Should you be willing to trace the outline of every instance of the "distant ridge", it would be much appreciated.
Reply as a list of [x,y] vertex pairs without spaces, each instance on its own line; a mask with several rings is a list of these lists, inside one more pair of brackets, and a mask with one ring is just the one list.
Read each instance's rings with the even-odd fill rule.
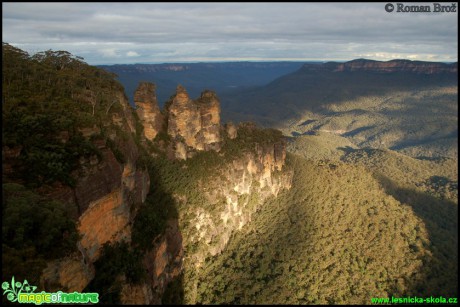
[[254,86],[262,86],[282,76],[296,71],[302,67],[307,62],[211,62],[209,63],[177,63],[155,64],[132,64],[106,65],[98,67],[118,75],[120,81],[123,85],[130,100],[133,102],[133,94],[139,82],[144,81],[154,82],[158,88],[157,96],[160,106],[169,99],[170,93],[174,92],[178,84],[184,85],[191,96],[199,96],[202,90],[206,88],[211,89],[221,94],[227,91]]
[[305,64],[300,70],[313,71],[346,72],[364,71],[369,72],[389,73],[402,72],[407,72],[425,74],[454,73],[458,73],[458,64],[457,62],[449,64],[445,63],[436,62],[414,61],[402,59],[398,59],[387,61],[380,61],[364,59],[356,59],[345,63],[333,62],[329,62],[322,64]]

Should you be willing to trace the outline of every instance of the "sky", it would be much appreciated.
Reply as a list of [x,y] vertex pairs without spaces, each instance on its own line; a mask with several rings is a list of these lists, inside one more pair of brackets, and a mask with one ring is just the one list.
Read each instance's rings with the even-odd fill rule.
[[[434,13],[434,2],[422,3],[430,7],[432,13],[397,12],[397,2],[393,12],[386,12],[385,7],[388,2],[374,3],[132,3],[125,2],[103,3],[24,3],[2,2],[2,29],[3,41],[33,54],[45,50],[65,50],[82,57],[91,65],[110,64],[204,62],[227,61],[346,61],[358,58],[378,60],[404,59],[430,61],[456,62],[458,52],[458,13],[448,12]],[[418,3],[401,2],[406,6],[412,6]],[[450,1],[441,3],[450,6]]]

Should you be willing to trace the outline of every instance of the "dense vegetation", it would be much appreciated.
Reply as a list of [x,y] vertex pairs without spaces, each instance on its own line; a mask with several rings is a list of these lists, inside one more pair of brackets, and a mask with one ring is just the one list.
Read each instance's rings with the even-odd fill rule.
[[66,207],[60,202],[47,199],[21,185],[14,183],[3,183],[2,188],[2,275],[4,280],[11,280],[12,275],[18,280],[28,279],[31,284],[38,284],[41,272],[45,267],[47,261],[68,255],[76,250],[76,244],[78,237],[74,222],[68,215]]
[[[5,281],[14,275],[17,280],[26,279],[32,284],[38,285],[41,272],[49,261],[77,252],[78,235],[75,223],[77,207],[50,199],[48,195],[51,190],[68,186],[73,187],[79,175],[76,171],[91,157],[95,157],[98,164],[103,159],[94,141],[104,141],[122,163],[124,158],[116,146],[124,135],[112,124],[112,116],[124,117],[119,95],[123,93],[123,89],[112,74],[86,64],[81,57],[76,57],[65,51],[44,51],[32,55],[3,42],[2,51],[2,119],[3,178],[2,227],[2,275]],[[114,141],[109,138],[110,134],[116,134]]]
[[458,131],[458,91],[457,86],[447,85],[434,88],[423,87],[402,91],[390,91],[382,95],[361,96],[353,99],[341,99],[332,104],[327,105],[321,110],[314,112],[305,112],[303,116],[297,120],[286,121],[284,132],[290,135],[310,135],[316,133],[327,133],[339,135],[347,139],[355,145],[362,147],[385,148],[396,150],[414,157],[447,157],[456,158],[458,151],[457,147]]
[[58,181],[68,185],[73,185],[75,181],[70,172],[77,167],[79,158],[83,156],[98,155],[98,149],[82,134],[83,128],[98,129],[104,134],[112,112],[121,111],[116,94],[123,90],[113,75],[84,63],[82,59],[64,51],[50,51],[40,52],[32,56],[17,48],[3,43],[2,64],[2,146],[21,149],[15,171],[11,176],[13,180],[21,180],[26,186],[36,187]]
[[455,296],[458,287],[454,229],[435,234],[418,211],[388,195],[371,173],[360,166],[353,166],[341,163],[323,165],[291,156],[289,160],[296,172],[292,189],[265,203],[252,222],[234,235],[223,254],[209,259],[200,270],[185,269],[185,298],[200,303],[254,304],[258,303],[293,304],[369,304],[371,297],[403,296],[408,295],[427,296],[434,295]]

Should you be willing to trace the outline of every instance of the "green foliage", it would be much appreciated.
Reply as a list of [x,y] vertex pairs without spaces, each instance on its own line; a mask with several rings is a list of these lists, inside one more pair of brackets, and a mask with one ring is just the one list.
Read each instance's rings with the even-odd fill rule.
[[[69,174],[77,167],[80,156],[101,155],[93,144],[81,134],[80,130],[84,128],[92,129],[99,124],[99,129],[104,130],[113,113],[124,114],[117,96],[123,89],[113,74],[86,64],[80,57],[76,57],[65,51],[50,51],[40,52],[32,56],[17,48],[3,42],[2,89],[2,121],[2,146],[20,147],[19,162],[15,164],[14,180],[22,180],[27,186],[36,187],[58,181],[71,186],[76,182]],[[120,152],[115,152],[118,159],[123,160]]]
[[427,193],[438,198],[452,201],[458,204],[458,160],[449,158],[437,159],[415,159],[391,150],[372,149],[369,148],[365,149],[348,149],[346,155],[342,158],[346,163],[362,165],[374,172],[378,176],[385,176],[396,182],[396,185],[402,188],[407,188],[417,190],[423,193]]
[[122,277],[126,277],[126,281],[130,283],[140,283],[145,277],[145,273],[142,264],[142,255],[139,250],[131,249],[127,242],[118,242],[113,244],[108,243],[104,244],[100,258],[95,263],[96,272],[95,277],[85,289],[84,292],[98,292],[99,294],[100,303],[107,304],[120,304],[120,294],[122,282]]
[[[427,296],[434,295],[455,296],[457,267],[456,251],[448,246],[455,246],[452,235],[431,227],[429,220],[424,217],[425,225],[411,208],[387,194],[373,174],[363,167],[336,162],[332,168],[329,164],[319,165],[314,161],[308,161],[289,155],[286,160],[295,171],[292,188],[267,201],[253,217],[252,221],[232,237],[222,254],[209,258],[200,269],[185,271],[184,279],[185,297],[187,303],[211,304],[369,304],[371,297],[403,296],[408,295]],[[447,239],[449,243],[435,245],[444,252],[440,253],[430,244]],[[450,220],[445,216],[440,218],[452,225]],[[419,195],[420,199],[428,199],[426,195]]]
[[[31,280],[38,277],[45,264],[45,260],[53,259],[65,256],[75,251],[78,234],[73,220],[69,218],[66,209],[62,203],[46,199],[18,184],[6,183],[1,186],[3,191],[2,214],[2,273],[5,278],[13,276],[26,278]],[[38,275],[30,275],[29,269],[33,270]]]
[[228,161],[232,160],[239,157],[246,152],[251,153],[255,153],[258,147],[270,146],[283,140],[282,132],[276,129],[267,128],[263,129],[257,127],[254,123],[247,122],[245,123],[239,123],[237,131],[237,137],[234,139],[229,139],[226,133],[223,133],[224,140],[221,152],[222,152]]

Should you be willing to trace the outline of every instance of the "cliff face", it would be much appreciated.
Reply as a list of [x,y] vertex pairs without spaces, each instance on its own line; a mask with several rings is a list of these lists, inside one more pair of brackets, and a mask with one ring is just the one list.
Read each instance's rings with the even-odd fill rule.
[[[179,210],[179,220],[169,220],[165,234],[154,239],[153,248],[145,254],[143,261],[148,277],[148,282],[140,285],[125,285],[122,291],[122,302],[127,303],[161,303],[161,295],[169,282],[182,273],[182,261],[186,261],[187,265],[199,269],[206,257],[218,255],[224,249],[233,232],[239,230],[246,224],[251,221],[251,217],[269,197],[277,195],[281,190],[291,188],[292,172],[285,169],[286,145],[281,135],[274,132],[263,132],[250,124],[235,125],[230,123],[222,127],[220,121],[220,103],[215,93],[211,91],[204,91],[199,98],[192,100],[183,86],[178,86],[175,95],[167,102],[163,111],[166,131],[155,131],[168,136],[170,145],[164,148],[171,153],[170,158],[181,160],[191,159],[201,151],[214,151],[220,153],[214,158],[218,165],[213,173],[189,184],[194,185],[195,195],[175,193],[173,196],[184,210]],[[143,113],[144,132],[147,125],[155,126],[156,115]],[[200,195],[200,202],[196,201],[196,192]],[[164,141],[154,139],[156,144]],[[185,256],[183,246],[188,251]],[[198,172],[205,170],[197,168]],[[116,224],[115,219],[111,223]]]
[[[204,196],[202,204],[193,207],[185,227],[182,216],[177,220],[168,220],[166,230],[160,235],[152,239],[153,247],[145,253],[142,263],[149,277],[139,285],[129,284],[124,276],[119,276],[123,284],[120,297],[123,304],[159,304],[168,283],[183,272],[184,246],[200,245],[200,250],[188,252],[187,259],[198,268],[206,257],[216,255],[224,249],[232,233],[240,229],[251,220],[252,215],[268,197],[277,195],[281,189],[290,187],[292,174],[284,169],[286,150],[284,141],[279,139],[273,142],[252,142],[249,150],[235,156],[231,161],[222,159],[218,172],[212,176],[213,180],[208,186],[198,182],[197,191]],[[48,290],[82,291],[95,276],[94,264],[100,257],[103,244],[131,240],[131,227],[137,213],[136,204],[144,202],[149,191],[150,180],[148,172],[138,167],[139,150],[131,135],[136,129],[135,121],[125,97],[120,95],[121,111],[112,115],[112,121],[107,127],[108,141],[96,138],[101,129],[89,128],[81,132],[88,138],[94,138],[93,143],[99,150],[100,156],[93,155],[80,158],[80,167],[73,173],[73,177],[78,178],[74,187],[56,186],[48,191],[42,191],[53,198],[62,200],[73,210],[80,238],[77,245],[79,252],[68,257],[50,262],[41,277],[41,286]],[[184,88],[180,86],[162,115],[157,104],[154,84],[141,83],[136,92],[137,114],[144,129],[144,138],[155,142],[158,133],[168,134],[170,147],[176,159],[188,159],[200,151],[221,151],[224,145],[224,132],[228,140],[238,141],[240,127],[230,124],[222,128],[220,122],[220,104],[215,92],[204,91],[198,99],[192,101]],[[4,148],[7,160],[13,159],[19,149]],[[183,195],[173,195],[181,202],[188,202],[187,197]]]
[[176,158],[182,159],[186,159],[186,151],[183,150],[186,146],[200,150],[204,149],[202,144],[197,140],[196,136],[198,135],[201,128],[201,118],[200,111],[197,105],[189,98],[188,94],[184,88],[180,86],[178,86],[176,93],[168,110],[168,124],[167,133],[174,141],[176,149],[175,154]]
[[204,150],[214,150],[219,151],[221,146],[220,125],[220,103],[215,93],[207,90],[202,93],[200,98],[196,100],[196,104],[199,106],[201,122],[201,126],[200,135],[196,138],[198,138],[199,142],[203,144]]
[[182,242],[182,236],[178,226],[178,221],[173,219],[167,220],[167,226],[164,235],[159,236],[153,240],[153,247],[143,256],[143,265],[147,272],[147,281],[138,285],[134,285],[126,283],[123,287],[120,298],[122,304],[161,304],[162,296],[168,284],[182,272],[182,262],[184,252]]
[[[253,150],[241,152],[241,155],[219,166],[215,174],[209,174],[210,179],[205,182],[200,182],[198,190],[204,197],[200,204],[190,203],[186,196],[178,196],[178,201],[183,204],[182,208],[194,208],[181,211],[184,216],[181,220],[185,222],[183,226],[184,246],[188,246],[187,264],[198,269],[206,258],[221,253],[227,244],[233,232],[239,230],[250,221],[252,216],[269,197],[276,197],[281,190],[291,188],[292,171],[285,168],[286,146],[283,138],[271,143],[252,143]],[[227,148],[223,146],[224,154],[225,156]]]
[[155,85],[151,83],[145,82],[141,82],[135,92],[134,97],[134,101],[137,108],[136,112],[144,128],[144,135],[148,140],[152,141],[156,136],[162,127],[163,123],[163,119],[162,115],[158,106],[157,98],[155,92]]
[[[255,140],[252,150],[246,151],[222,164],[208,177],[199,182],[195,192],[199,194],[198,200],[192,195],[176,195],[176,199],[180,204],[180,223],[186,252],[184,258],[184,279],[186,286],[185,301],[190,304],[197,303],[196,295],[199,283],[197,278],[202,270],[210,269],[204,265],[208,258],[217,256],[225,250],[230,239],[234,233],[240,231],[246,225],[250,223],[253,217],[271,197],[276,197],[283,189],[290,189],[292,182],[293,171],[286,166],[286,149],[284,140],[280,139],[276,141],[257,144]],[[224,144],[220,153],[226,156],[228,147]],[[237,129],[237,134],[242,136],[241,129]],[[238,140],[238,135],[234,140]]]
[[[66,289],[70,291],[82,291],[94,276],[94,270],[93,263],[99,258],[102,245],[107,242],[130,241],[131,237],[131,224],[135,216],[135,204],[144,202],[149,190],[150,181],[148,172],[137,167],[139,155],[136,145],[131,137],[121,137],[113,132],[109,136],[113,145],[124,158],[124,163],[118,161],[114,154],[113,150],[109,149],[105,141],[101,140],[94,141],[101,154],[101,160],[96,155],[80,158],[80,166],[73,174],[73,178],[78,178],[74,188],[60,186],[50,191],[48,196],[65,202],[69,208],[74,208],[78,231],[81,237],[78,244],[79,253],[68,258],[57,260],[49,263],[41,278],[41,282],[45,289]],[[128,132],[133,131],[135,126],[131,115],[126,115],[130,110],[126,99],[122,94],[121,103],[126,104],[122,111],[122,115],[113,114],[114,124]],[[90,128],[87,132],[88,136],[99,132]]]
[[175,158],[180,159],[186,159],[192,155],[192,151],[196,150],[200,151],[213,149],[218,151],[220,148],[221,137],[220,136],[220,104],[215,93],[208,91],[203,92],[200,98],[196,100],[191,100],[187,92],[182,86],[178,86],[174,97],[171,103],[167,108],[168,120],[167,134],[172,138]]

